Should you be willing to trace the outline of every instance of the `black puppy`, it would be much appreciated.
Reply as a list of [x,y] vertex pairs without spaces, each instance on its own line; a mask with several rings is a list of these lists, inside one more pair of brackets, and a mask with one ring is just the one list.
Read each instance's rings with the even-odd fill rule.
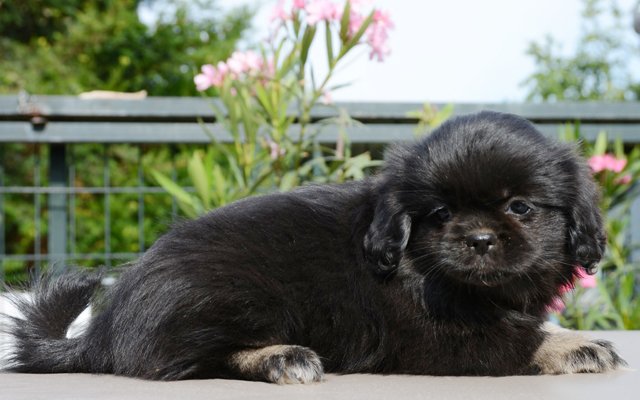
[[198,378],[233,378],[288,383],[306,383],[322,380],[323,372],[452,375],[498,375],[611,371],[625,365],[610,343],[545,323],[548,307],[560,293],[560,287],[575,281],[577,265],[590,271],[603,255],[606,238],[598,205],[598,191],[590,172],[571,146],[546,139],[527,120],[508,114],[485,112],[449,120],[428,137],[392,148],[380,175],[363,181],[337,185],[304,186],[290,192],[246,198],[171,229],[131,266],[106,294],[104,304],[81,336],[69,339],[64,337],[69,324],[89,303],[100,282],[100,275],[76,272],[42,280],[34,288],[35,301],[19,305],[26,319],[16,320],[12,331],[17,343],[10,370],[21,372],[82,372],[105,373],[163,380]]

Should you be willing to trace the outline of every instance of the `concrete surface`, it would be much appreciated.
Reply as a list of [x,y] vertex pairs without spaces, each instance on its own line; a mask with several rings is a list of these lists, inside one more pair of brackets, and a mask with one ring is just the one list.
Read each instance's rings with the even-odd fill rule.
[[347,399],[351,400],[398,399],[443,399],[489,399],[494,400],[543,399],[594,399],[631,400],[640,399],[640,339],[640,331],[619,332],[602,332],[587,332],[590,336],[612,340],[632,369],[604,374],[583,374],[552,376],[522,376],[497,378],[483,377],[432,377],[426,376],[328,375],[323,383],[306,386],[278,386],[273,384],[227,380],[210,380],[167,382],[152,382],[129,378],[83,374],[55,374],[45,375],[0,373],[0,399],[5,400],[101,399],[138,400],[186,399],[190,400],[209,399]]

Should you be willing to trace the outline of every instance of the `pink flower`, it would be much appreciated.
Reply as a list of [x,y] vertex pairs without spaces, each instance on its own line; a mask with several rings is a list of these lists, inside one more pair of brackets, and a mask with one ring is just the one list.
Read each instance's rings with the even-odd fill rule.
[[[366,17],[359,13],[363,1],[359,1],[353,2],[352,0],[351,4],[349,16],[349,23],[346,34],[347,38],[351,38],[360,29]],[[335,20],[341,21],[342,17],[343,17],[344,9],[337,9],[335,16]]]
[[263,67],[263,61],[261,57],[253,51],[250,50],[245,52],[235,51],[226,63],[230,71],[236,79],[244,73],[254,76],[258,74]]
[[291,15],[284,10],[284,0],[279,0],[277,5],[271,10],[271,15],[269,21],[272,22],[276,20],[286,21],[291,19]]
[[[551,304],[546,308],[550,311],[553,311],[559,313],[566,307],[563,300],[562,295],[563,294],[570,291],[574,289],[575,285],[574,283],[571,283],[560,286],[560,295],[554,298]],[[578,282],[580,286],[586,289],[589,288],[593,288],[597,286],[597,280],[594,275],[590,275],[585,272],[581,266],[576,266],[575,269],[577,276]]]
[[615,179],[614,182],[616,184],[626,184],[632,181],[632,176],[629,174],[627,174],[618,179]]
[[379,10],[375,10],[374,12],[372,24],[376,25],[376,28],[385,30],[388,29],[392,30],[396,28],[390,19],[390,15],[388,12],[384,13]]
[[267,61],[267,64],[265,69],[264,72],[266,78],[273,78],[275,74],[275,68],[274,61],[275,60],[271,59]]
[[279,157],[283,157],[285,153],[285,149],[280,147],[277,143],[271,140],[269,140],[268,145],[269,143],[270,151],[270,159],[275,160]]
[[590,275],[585,272],[582,268],[578,267],[577,269],[578,273],[578,281],[580,285],[584,288],[592,288],[597,286],[597,281],[595,275]]
[[213,66],[209,64],[201,66],[202,74],[197,74],[194,78],[194,82],[198,91],[202,91],[207,89],[212,86],[212,82],[213,78],[211,71],[212,69],[215,70]]
[[558,296],[553,299],[553,301],[547,308],[548,311],[552,311],[557,313],[561,313],[566,307],[562,297]]
[[334,104],[334,103],[331,97],[331,91],[327,89],[328,90],[324,90],[323,93],[322,104],[326,105],[330,105]]
[[303,9],[305,6],[305,0],[294,0],[293,3],[293,9]]
[[217,65],[217,70],[220,76],[223,77],[227,75],[229,71],[229,69],[225,62],[219,61]]
[[379,10],[375,10],[374,13],[372,23],[367,29],[366,35],[368,36],[367,43],[371,46],[372,50],[370,53],[370,59],[376,57],[379,62],[384,61],[384,58],[389,55],[391,51],[387,43],[388,37],[387,30],[392,30],[395,28],[393,23],[391,22],[389,13],[384,13]]
[[[194,77],[194,82],[198,91],[202,91],[207,89],[212,86],[220,87],[222,85],[222,81],[227,71],[223,68],[217,70],[214,66],[210,64],[206,64],[201,67],[202,73],[198,74]],[[220,66],[221,61],[218,65]]]
[[229,68],[230,72],[236,76],[236,77],[240,75],[245,72],[246,68],[244,61],[244,54],[238,51],[232,53],[232,56],[228,59],[226,63]]
[[608,170],[616,173],[620,173],[625,167],[628,161],[625,158],[617,159],[611,154],[605,154],[603,155],[595,155],[588,159],[587,163],[592,169],[596,173],[600,172],[604,170]]
[[350,4],[350,8],[352,12],[359,13],[361,12],[364,5],[367,4],[371,4],[373,0],[351,0]]
[[372,35],[368,43],[369,43],[372,48],[371,52],[369,54],[370,60],[377,56],[377,61],[380,62],[384,61],[384,58],[388,56],[391,52],[390,48],[386,44],[386,38],[382,37],[378,35]]
[[308,25],[312,26],[323,20],[328,21],[336,18],[337,7],[329,0],[316,0],[306,5],[305,9],[307,13],[306,21]]

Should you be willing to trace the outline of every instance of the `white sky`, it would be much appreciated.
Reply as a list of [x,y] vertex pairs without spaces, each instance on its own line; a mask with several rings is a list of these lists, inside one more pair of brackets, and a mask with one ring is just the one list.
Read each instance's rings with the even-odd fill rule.
[[[335,76],[333,83],[353,82],[350,86],[332,94],[335,101],[442,102],[519,102],[525,99],[527,91],[521,84],[534,70],[532,58],[524,54],[531,40],[542,42],[548,33],[563,45],[563,52],[572,53],[579,36],[582,4],[579,0],[371,0],[374,6],[390,13],[396,29],[390,33],[391,56],[382,63],[369,61],[366,51]],[[241,4],[263,4],[254,21],[256,39],[266,36],[270,11],[275,0],[221,0],[220,4],[225,7]],[[316,77],[321,76],[326,69],[323,40],[316,40],[321,44],[311,51],[311,59],[316,69]],[[620,7],[629,13],[629,27],[635,0],[617,0]]]

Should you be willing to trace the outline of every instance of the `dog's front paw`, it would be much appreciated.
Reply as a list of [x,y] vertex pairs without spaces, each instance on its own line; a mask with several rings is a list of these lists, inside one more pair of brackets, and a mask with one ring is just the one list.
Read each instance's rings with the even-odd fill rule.
[[232,366],[248,379],[263,380],[279,384],[306,384],[321,381],[323,377],[323,366],[317,354],[313,351],[305,347],[292,345],[275,345],[262,348],[242,351],[234,355],[231,360]]
[[543,327],[546,334],[545,340],[535,353],[532,365],[533,369],[543,374],[590,373],[606,372],[626,367],[627,363],[618,355],[611,342],[591,339],[577,332],[562,328],[547,322]]

